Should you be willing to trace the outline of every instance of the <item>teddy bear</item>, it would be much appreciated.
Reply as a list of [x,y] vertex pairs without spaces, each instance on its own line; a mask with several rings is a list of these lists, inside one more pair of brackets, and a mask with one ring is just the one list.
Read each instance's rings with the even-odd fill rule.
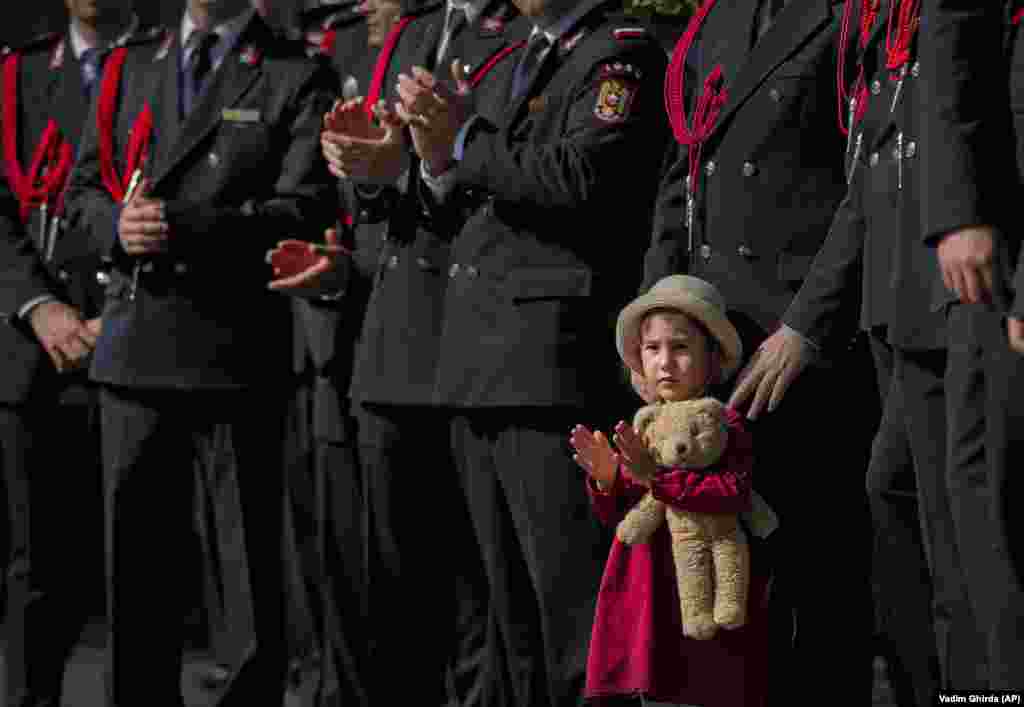
[[[749,548],[736,513],[702,513],[678,510],[656,499],[649,490],[616,527],[616,536],[627,545],[647,542],[663,522],[668,524],[676,573],[684,636],[700,640],[712,639],[719,628],[734,629],[745,624],[750,574]],[[711,468],[722,456],[729,441],[723,403],[708,397],[699,399],[652,404],[640,409],[634,418],[634,429],[651,453],[657,467],[684,467],[691,470]],[[653,478],[638,478],[638,482],[649,483]]]

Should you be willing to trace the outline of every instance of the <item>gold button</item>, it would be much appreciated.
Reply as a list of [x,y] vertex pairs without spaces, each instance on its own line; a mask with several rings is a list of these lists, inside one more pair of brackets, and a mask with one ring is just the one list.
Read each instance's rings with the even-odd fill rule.
[[450,266],[448,274],[450,278],[455,278],[458,274],[461,268],[461,267],[458,263],[454,263]]
[[873,152],[869,158],[869,165],[874,168],[878,163],[880,158],[878,152]]
[[188,265],[183,262],[179,262],[174,264],[174,270],[175,274],[180,275],[185,275],[188,271]]
[[745,244],[741,244],[738,248],[737,252],[741,256],[748,259],[754,257],[754,252],[749,246]]
[[917,147],[915,141],[911,141],[906,144],[905,153],[907,158],[913,158],[916,154]]
[[916,60],[912,66],[911,71],[911,75],[916,78],[920,76],[920,60]]
[[705,173],[709,176],[713,175],[715,171],[716,167],[715,162],[712,160],[707,163],[705,167]]
[[703,244],[700,249],[700,255],[705,261],[710,260],[712,253],[711,247],[707,244]]
[[103,271],[98,271],[96,274],[96,280],[99,285],[104,287],[110,284],[111,279],[108,273]]
[[212,152],[208,156],[208,163],[210,167],[216,169],[220,164],[220,157],[216,153]]
[[743,176],[748,177],[754,176],[757,172],[757,168],[755,164],[748,161],[743,164],[742,171]]
[[872,82],[870,87],[870,91],[872,95],[878,95],[881,91],[881,82],[877,79]]
[[388,269],[393,269],[397,267],[399,260],[396,255],[391,255],[387,261],[387,265]]
[[773,88],[769,90],[769,95],[770,99],[774,102],[779,102],[781,99],[781,92],[777,88]]

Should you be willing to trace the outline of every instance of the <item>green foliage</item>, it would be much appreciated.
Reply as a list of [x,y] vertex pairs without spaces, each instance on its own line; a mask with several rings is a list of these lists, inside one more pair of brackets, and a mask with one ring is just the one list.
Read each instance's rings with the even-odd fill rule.
[[660,15],[684,18],[690,15],[698,4],[698,0],[624,0],[626,11],[631,14],[642,15]]

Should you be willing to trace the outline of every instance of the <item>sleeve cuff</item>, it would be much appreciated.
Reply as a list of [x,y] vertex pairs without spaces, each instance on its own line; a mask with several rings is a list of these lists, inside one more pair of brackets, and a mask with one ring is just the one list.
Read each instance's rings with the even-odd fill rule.
[[794,335],[800,339],[812,349],[816,354],[821,352],[821,345],[809,338],[799,331],[791,327],[783,321],[781,329],[784,333],[788,333]]
[[52,301],[58,301],[58,298],[52,295],[45,294],[35,297],[27,302],[18,310],[17,315],[20,320],[27,322],[32,310],[37,306],[44,303]]

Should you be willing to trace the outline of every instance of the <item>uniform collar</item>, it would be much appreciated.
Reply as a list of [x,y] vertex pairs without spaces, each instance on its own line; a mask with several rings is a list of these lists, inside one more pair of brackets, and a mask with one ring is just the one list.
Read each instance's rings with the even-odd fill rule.
[[[247,22],[251,15],[251,11],[244,11],[234,17],[213,27],[212,31],[218,35],[218,43],[216,51],[217,57],[215,64],[234,46],[245,27]],[[187,9],[184,13],[181,28],[181,45],[183,49],[183,63],[187,63],[188,58],[194,48],[188,43],[197,27]]]
[[[95,44],[89,41],[82,33],[79,26],[79,22],[73,18],[70,23],[69,32],[71,49],[76,59],[81,61],[83,54],[90,49],[101,48],[101,44]],[[117,39],[110,43],[110,46],[116,46],[121,44],[129,37],[137,31],[140,23],[137,15],[133,14],[129,23],[126,29]]]
[[454,0],[447,0],[447,9],[453,9],[465,11],[467,25],[473,25],[476,20],[482,13],[489,0],[466,0],[462,1]]
[[530,39],[539,32],[543,31],[550,44],[553,45],[566,34],[587,14],[595,7],[593,2],[577,2],[556,18],[544,26],[535,23]]

